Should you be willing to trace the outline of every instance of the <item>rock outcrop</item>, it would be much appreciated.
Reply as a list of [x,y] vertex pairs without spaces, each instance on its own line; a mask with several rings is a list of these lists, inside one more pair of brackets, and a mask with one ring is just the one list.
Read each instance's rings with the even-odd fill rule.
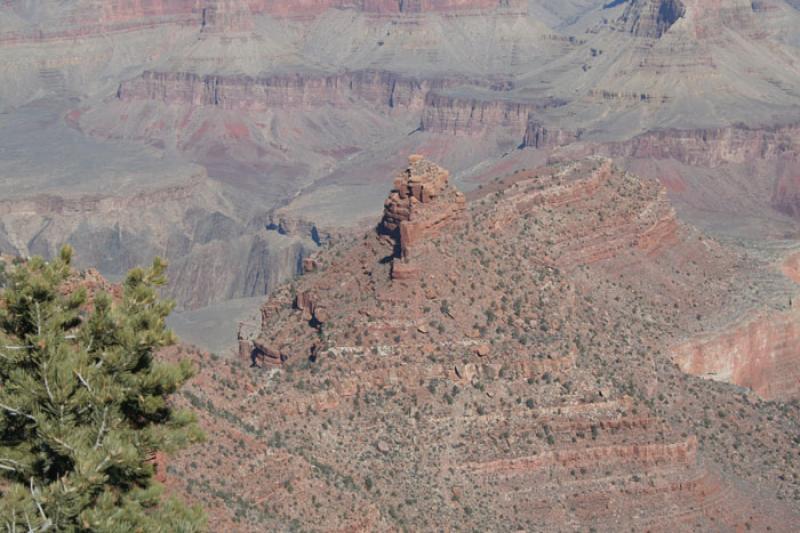
[[405,279],[417,276],[420,266],[415,262],[420,250],[425,241],[437,236],[443,228],[458,220],[465,209],[465,198],[462,194],[449,185],[449,172],[417,155],[412,155],[409,159],[409,166],[395,180],[393,189],[385,203],[383,218],[378,228],[379,233],[386,235],[392,240],[395,251],[392,263],[392,275],[394,279]]
[[744,163],[752,160],[775,158],[797,153],[800,148],[800,126],[794,124],[760,127],[738,124],[727,127],[687,130],[666,129],[654,131],[639,135],[628,141],[609,143],[607,150],[610,156],[661,159],[674,159],[688,165],[713,168],[728,163]]
[[626,8],[620,20],[625,30],[638,37],[659,38],[667,32],[673,24],[685,14],[686,8],[682,0],[632,0]]
[[442,93],[431,91],[426,98],[420,126],[423,131],[461,136],[480,135],[500,129],[508,129],[517,139],[524,135],[532,118],[538,115],[542,110],[563,105],[563,101],[556,99],[544,99],[537,101],[521,101],[509,100],[499,91],[496,99],[480,98]]
[[800,397],[800,305],[790,311],[765,313],[752,317],[721,332],[694,339],[674,349],[673,356],[676,363],[685,372],[705,378],[731,383],[748,388],[767,400],[789,400]]

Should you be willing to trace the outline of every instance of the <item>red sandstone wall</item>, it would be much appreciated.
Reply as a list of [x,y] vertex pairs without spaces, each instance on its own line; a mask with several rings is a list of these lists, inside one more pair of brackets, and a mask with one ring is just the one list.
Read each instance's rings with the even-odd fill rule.
[[750,388],[765,399],[777,399],[794,398],[800,396],[800,301],[791,311],[758,316],[715,336],[690,341],[676,348],[673,353],[673,358],[682,370],[691,374],[731,383]]

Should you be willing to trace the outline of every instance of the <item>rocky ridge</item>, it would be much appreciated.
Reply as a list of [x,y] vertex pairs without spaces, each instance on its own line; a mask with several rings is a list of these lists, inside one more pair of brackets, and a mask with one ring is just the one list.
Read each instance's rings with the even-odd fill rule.
[[[730,386],[689,377],[672,364],[668,349],[682,332],[702,332],[729,306],[737,307],[738,291],[756,264],[677,221],[662,187],[622,171],[603,158],[500,176],[471,195],[463,207],[441,167],[415,157],[393,185],[382,222],[368,233],[307,259],[305,276],[278,291],[262,306],[262,324],[251,335],[243,331],[240,361],[202,358],[203,372],[184,397],[199,409],[220,452],[236,457],[237,470],[222,462],[211,472],[191,466],[216,460],[201,449],[173,462],[170,483],[214,508],[215,526],[251,530],[317,523],[324,518],[331,529],[429,530],[444,522],[485,530],[579,528],[673,530],[756,528],[780,531],[796,521],[797,460],[790,452],[798,421],[796,403],[767,403]],[[394,264],[407,254],[419,267],[414,277],[393,276]],[[402,234],[403,223],[420,222],[420,231]]]

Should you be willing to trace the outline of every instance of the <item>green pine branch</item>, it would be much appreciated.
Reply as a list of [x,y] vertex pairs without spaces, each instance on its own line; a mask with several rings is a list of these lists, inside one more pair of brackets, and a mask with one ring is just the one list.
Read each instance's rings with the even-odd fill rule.
[[8,530],[45,531],[198,531],[204,529],[204,513],[173,499],[162,499],[162,488],[153,480],[154,470],[151,460],[157,451],[173,452],[203,438],[192,413],[172,408],[169,399],[195,372],[188,360],[173,364],[156,359],[156,351],[176,341],[164,323],[174,304],[160,299],[156,290],[165,283],[166,263],[157,258],[149,269],[133,269],[125,279],[121,301],[115,303],[109,295],[100,292],[90,304],[85,289],[65,294],[65,284],[71,274],[72,251],[66,246],[56,260],[47,262],[38,257],[3,269],[0,297],[0,478],[0,523]]

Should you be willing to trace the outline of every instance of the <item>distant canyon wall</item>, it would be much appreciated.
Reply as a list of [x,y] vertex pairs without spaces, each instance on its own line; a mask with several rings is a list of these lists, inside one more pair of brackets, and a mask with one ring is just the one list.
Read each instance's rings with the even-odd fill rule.
[[626,141],[607,143],[595,151],[616,158],[631,158],[639,160],[673,160],[689,166],[708,169],[722,168],[726,165],[754,168],[751,172],[757,175],[764,172],[755,169],[755,165],[768,161],[772,161],[771,176],[753,176],[766,181],[768,177],[766,202],[774,209],[789,216],[800,219],[800,123],[760,127],[735,124],[727,127],[687,130],[666,129],[649,132]]
[[316,249],[317,229],[307,224],[283,224],[280,228],[256,221],[243,220],[232,211],[215,184],[203,176],[196,176],[185,183],[139,192],[128,196],[90,195],[71,197],[41,195],[20,199],[0,201],[0,254],[53,257],[64,243],[74,246],[78,266],[92,266],[113,279],[123,276],[130,268],[148,263],[157,255],[169,259],[169,284],[165,292],[183,307],[194,308],[234,298],[263,295],[300,272],[303,258]]
[[608,144],[609,155],[613,157],[624,157],[666,159],[674,159],[688,165],[712,168],[729,163],[739,164],[758,159],[766,159],[795,154],[800,150],[800,124],[792,124],[781,126],[751,127],[739,124],[726,127],[690,130],[678,130],[670,129],[653,131],[638,136],[628,141]]
[[[29,25],[0,31],[0,41],[8,44],[86,36],[111,31],[127,31],[169,24],[210,28],[234,18],[247,28],[247,16],[266,15],[278,18],[300,18],[315,17],[331,9],[345,9],[375,15],[409,15],[433,13],[452,15],[497,11],[518,15],[528,14],[527,0],[81,0],[69,7],[61,7],[59,11],[53,11],[53,24]],[[10,0],[4,0],[0,5],[24,20],[26,7]]]
[[378,70],[325,75],[295,74],[278,74],[261,77],[214,75],[198,75],[190,73],[145,71],[141,76],[121,83],[117,95],[121,101],[153,100],[169,103],[199,106],[212,106],[227,110],[249,110],[256,111],[277,108],[315,107],[327,105],[348,106],[356,99],[386,109],[421,111],[425,105],[426,97],[430,91],[454,86],[468,82],[462,78],[442,79],[420,79]]
[[[148,71],[119,85],[117,96],[121,101],[157,101],[184,105],[217,107],[226,110],[265,111],[278,108],[307,108],[325,106],[347,107],[357,103],[365,103],[386,113],[411,112],[420,116],[419,128],[423,131],[460,136],[482,135],[496,128],[507,128],[526,146],[542,147],[575,141],[580,134],[543,126],[537,118],[544,109],[565,105],[564,101],[552,98],[529,101],[519,101],[503,98],[511,83],[503,80],[481,80],[464,77],[420,78],[379,70],[365,70],[326,75],[296,74],[278,74],[261,77],[233,75],[198,75],[193,73]],[[459,87],[491,92],[482,98],[457,94]]]

